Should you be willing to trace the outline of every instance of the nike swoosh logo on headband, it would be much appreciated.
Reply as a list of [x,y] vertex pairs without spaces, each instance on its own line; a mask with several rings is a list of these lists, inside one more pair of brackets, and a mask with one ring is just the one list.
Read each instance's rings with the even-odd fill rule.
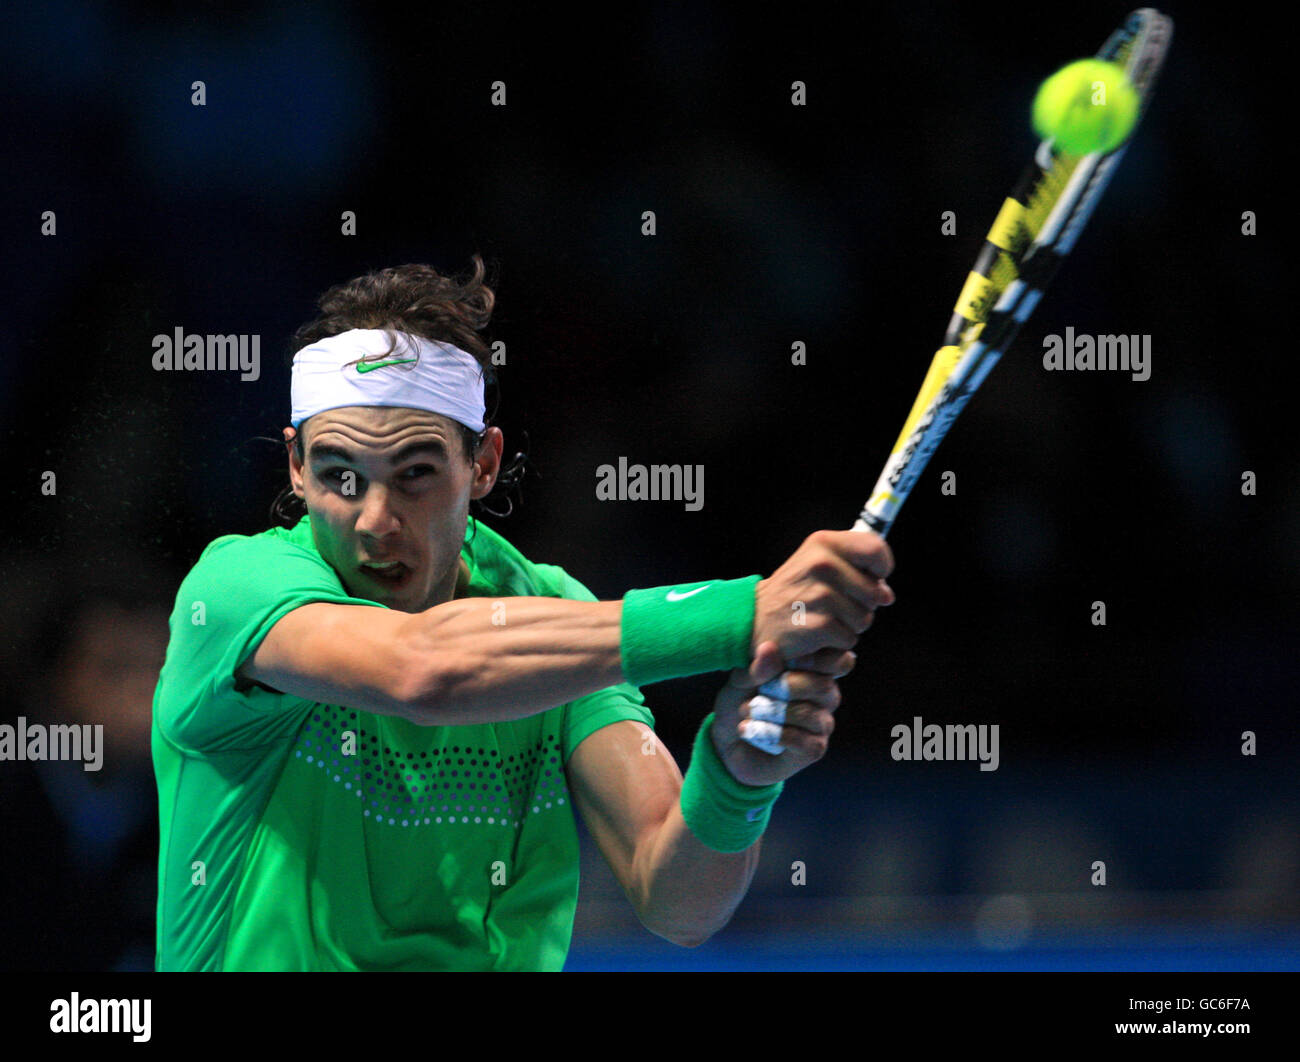
[[373,362],[361,362],[356,365],[356,371],[359,373],[365,373],[389,366],[410,363],[418,360],[414,358],[408,358],[406,359],[391,359]]
[[672,602],[683,600],[708,589],[711,584],[706,584],[705,586],[699,587],[687,592],[683,593],[673,590],[667,591],[666,600]]

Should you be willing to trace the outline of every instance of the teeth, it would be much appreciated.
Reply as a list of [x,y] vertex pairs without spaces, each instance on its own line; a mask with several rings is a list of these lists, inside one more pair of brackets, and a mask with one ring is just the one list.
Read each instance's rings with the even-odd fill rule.
[[391,561],[392,562],[374,563],[367,563],[365,566],[374,570],[385,571],[391,570],[399,566],[401,562]]

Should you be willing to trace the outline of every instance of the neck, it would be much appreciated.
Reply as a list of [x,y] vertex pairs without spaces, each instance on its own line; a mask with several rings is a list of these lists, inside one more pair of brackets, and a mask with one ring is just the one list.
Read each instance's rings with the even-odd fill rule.
[[446,577],[435,587],[422,611],[450,601],[468,596],[468,589],[470,581],[470,574],[468,566],[463,558],[459,558],[456,568],[448,573]]

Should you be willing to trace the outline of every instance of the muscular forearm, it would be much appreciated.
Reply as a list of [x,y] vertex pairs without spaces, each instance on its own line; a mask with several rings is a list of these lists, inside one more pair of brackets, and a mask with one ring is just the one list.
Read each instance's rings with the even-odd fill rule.
[[403,628],[404,656],[420,662],[418,685],[408,696],[409,718],[424,725],[458,725],[520,719],[623,681],[620,651],[622,602],[585,602],[551,598],[512,597],[459,599],[411,616]]
[[705,846],[690,831],[683,820],[679,804],[675,802],[653,838],[638,855],[637,877],[641,893],[634,899],[640,919],[651,931],[675,943],[691,947],[702,943],[726,925],[749,888],[758,864],[761,840],[742,852],[722,853]]

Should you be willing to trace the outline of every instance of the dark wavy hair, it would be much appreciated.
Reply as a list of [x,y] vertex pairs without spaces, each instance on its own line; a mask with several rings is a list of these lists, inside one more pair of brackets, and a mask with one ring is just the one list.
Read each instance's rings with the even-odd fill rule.
[[[296,352],[325,338],[354,329],[382,329],[453,344],[476,358],[494,399],[482,434],[459,424],[467,460],[473,458],[495,416],[500,394],[489,343],[481,334],[490,321],[496,297],[481,256],[475,254],[471,274],[459,278],[440,274],[429,265],[411,264],[372,271],[330,288],[318,300],[319,315],[299,328],[292,337],[287,355],[290,366]],[[491,494],[473,504],[494,515],[508,516],[527,466],[527,453],[520,451],[502,465]],[[288,484],[271,504],[271,522],[292,527],[305,512],[305,506]],[[304,457],[301,431],[291,442],[300,461]],[[486,503],[495,497],[504,500],[504,509],[494,508]]]

